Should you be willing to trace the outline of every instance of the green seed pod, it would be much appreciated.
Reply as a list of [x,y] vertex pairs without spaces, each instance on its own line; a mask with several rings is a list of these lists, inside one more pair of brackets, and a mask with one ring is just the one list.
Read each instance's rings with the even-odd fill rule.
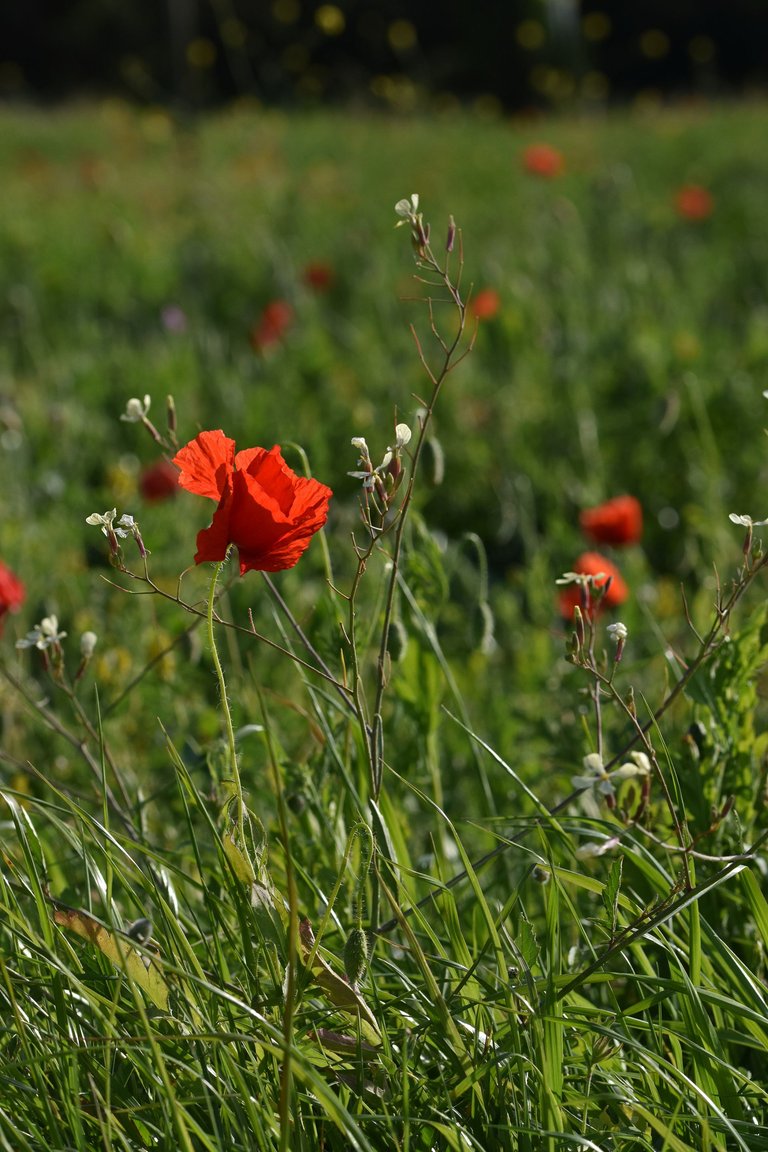
[[344,963],[346,976],[351,986],[356,989],[368,966],[369,951],[368,941],[365,931],[360,927],[355,927],[348,933],[344,949]]

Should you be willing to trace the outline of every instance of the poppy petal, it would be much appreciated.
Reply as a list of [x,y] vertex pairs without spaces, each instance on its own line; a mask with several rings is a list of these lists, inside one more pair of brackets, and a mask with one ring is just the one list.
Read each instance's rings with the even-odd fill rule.
[[208,561],[220,561],[225,558],[229,547],[232,542],[230,524],[230,516],[232,505],[232,486],[229,482],[226,491],[215,512],[210,526],[200,531],[197,536],[197,552],[194,559],[196,564]]
[[283,515],[290,516],[294,501],[296,489],[302,480],[288,466],[282,456],[279,446],[275,445],[269,452],[262,449],[245,450],[237,454],[236,461],[238,468],[247,474],[250,479],[271,497]]
[[229,438],[220,430],[200,432],[197,437],[178,452],[173,461],[181,470],[179,485],[189,491],[219,501],[225,489],[227,477],[234,469],[235,451],[235,441]]

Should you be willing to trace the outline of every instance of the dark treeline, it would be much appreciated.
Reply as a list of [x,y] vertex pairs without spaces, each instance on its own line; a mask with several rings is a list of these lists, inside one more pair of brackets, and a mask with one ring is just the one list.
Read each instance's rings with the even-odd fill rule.
[[270,103],[363,100],[405,107],[435,99],[487,100],[512,110],[531,104],[556,105],[575,99],[596,100],[625,99],[647,90],[663,95],[736,93],[764,85],[768,77],[768,2],[759,0],[441,0],[334,0],[121,0],[13,0],[0,6],[0,94],[55,99],[74,95],[111,93],[145,101],[204,107],[247,95]]

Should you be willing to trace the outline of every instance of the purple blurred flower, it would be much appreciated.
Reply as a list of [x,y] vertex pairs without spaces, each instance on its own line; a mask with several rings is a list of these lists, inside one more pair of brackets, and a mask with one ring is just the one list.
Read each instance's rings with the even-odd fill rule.
[[188,326],[188,320],[186,314],[180,306],[171,304],[162,309],[161,316],[163,327],[170,332],[180,333],[186,331]]

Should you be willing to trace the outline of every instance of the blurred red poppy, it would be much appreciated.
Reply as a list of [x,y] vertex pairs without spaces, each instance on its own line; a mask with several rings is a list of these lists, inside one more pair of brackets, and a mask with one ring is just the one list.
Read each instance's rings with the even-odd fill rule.
[[139,477],[139,491],[146,502],[158,502],[177,496],[179,485],[179,472],[170,462],[164,459],[160,459],[142,471]]
[[255,351],[260,351],[279,342],[294,320],[294,311],[290,303],[282,299],[276,299],[266,305],[260,317],[251,330],[250,337],[250,343]]
[[702,220],[711,216],[714,208],[714,202],[711,194],[705,187],[694,184],[680,186],[675,196],[675,206],[679,215],[687,220]]
[[597,552],[587,552],[579,555],[571,571],[598,578],[594,581],[596,587],[601,588],[610,581],[610,585],[596,606],[592,600],[585,606],[580,585],[575,583],[564,586],[560,591],[558,600],[561,617],[568,622],[572,619],[574,607],[579,606],[586,615],[591,615],[595,608],[599,609],[604,606],[615,607],[625,602],[629,595],[629,590],[618,569],[612,562]]
[[219,430],[202,432],[177,453],[174,462],[181,470],[179,485],[191,492],[212,499],[218,503],[211,526],[198,532],[195,563],[224,560],[230,544],[238,548],[241,575],[250,570],[277,571],[293,567],[308,547],[312,537],[326,522],[331,490],[315,479],[297,476],[286,464],[277,445],[270,450],[258,447],[235,452],[235,442]]
[[479,290],[470,300],[469,305],[469,311],[472,316],[477,319],[490,319],[497,315],[500,309],[501,301],[499,294],[495,289],[489,288]]
[[332,287],[335,277],[334,271],[331,266],[323,262],[313,262],[306,265],[302,274],[302,279],[307,286],[316,292],[321,293],[328,291]]
[[9,612],[18,611],[25,598],[25,589],[22,583],[6,565],[0,562],[0,630],[4,616]]
[[639,501],[631,495],[622,495],[609,500],[593,508],[582,511],[579,518],[581,528],[586,536],[595,543],[625,545],[638,542],[642,538],[643,523],[642,508]]
[[560,174],[565,168],[565,158],[560,151],[545,143],[537,143],[529,146],[524,150],[522,159],[525,170],[532,174],[545,178],[553,178]]

